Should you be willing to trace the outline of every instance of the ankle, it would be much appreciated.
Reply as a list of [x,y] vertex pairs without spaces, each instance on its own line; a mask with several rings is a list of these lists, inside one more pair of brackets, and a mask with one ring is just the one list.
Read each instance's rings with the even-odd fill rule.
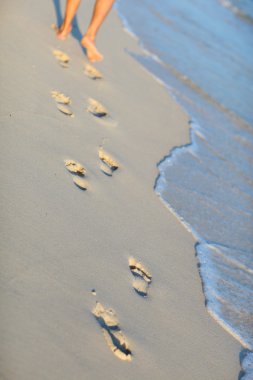
[[88,30],[83,37],[84,38],[86,38],[93,42],[94,42],[96,37],[96,33],[92,32]]
[[64,22],[63,22],[59,29],[61,31],[70,31],[72,29],[72,25],[71,24],[67,24]]

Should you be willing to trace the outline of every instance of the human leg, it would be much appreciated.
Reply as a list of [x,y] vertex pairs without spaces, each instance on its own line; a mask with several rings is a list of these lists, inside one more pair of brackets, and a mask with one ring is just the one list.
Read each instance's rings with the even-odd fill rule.
[[81,41],[82,45],[86,48],[88,58],[91,62],[100,61],[104,58],[103,57],[96,47],[95,40],[97,33],[106,17],[111,9],[113,4],[115,0],[96,0],[91,21],[86,32]]
[[65,39],[70,32],[72,28],[72,22],[75,15],[80,4],[81,0],[67,0],[64,20],[62,24],[58,30],[57,28],[57,37],[60,39]]

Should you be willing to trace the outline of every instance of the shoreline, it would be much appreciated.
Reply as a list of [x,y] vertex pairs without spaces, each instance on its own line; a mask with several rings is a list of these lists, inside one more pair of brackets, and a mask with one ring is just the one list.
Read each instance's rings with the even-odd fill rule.
[[[138,44],[123,31],[117,14],[114,9],[99,35],[98,45],[105,57],[105,61],[95,66],[104,74],[104,80],[92,81],[83,74],[83,54],[77,42],[71,35],[65,42],[55,41],[50,25],[54,20],[54,7],[46,4],[35,5],[23,0],[21,10],[5,1],[6,13],[2,28],[11,35],[10,43],[3,41],[3,89],[6,95],[2,105],[2,149],[9,166],[2,165],[3,190],[2,199],[2,227],[3,231],[2,252],[9,252],[2,257],[1,292],[4,307],[1,313],[1,340],[6,344],[1,348],[2,372],[7,379],[78,379],[84,376],[88,379],[131,379],[142,378],[219,379],[237,378],[240,369],[238,357],[240,346],[206,312],[194,250],[195,240],[159,200],[153,189],[158,172],[156,164],[172,147],[185,144],[189,139],[188,117],[162,86],[126,53],[126,49],[140,54]],[[91,313],[96,300],[116,310],[123,331],[129,340],[133,354],[133,363],[125,363],[115,358],[106,345],[99,326]],[[153,276],[148,298],[140,298],[132,289],[132,276],[128,267],[128,256],[134,256],[148,266]],[[85,194],[75,187],[62,161],[69,158],[80,161],[87,169],[90,187]],[[120,166],[111,179],[99,171],[98,148],[103,141],[106,150],[116,158]],[[89,97],[97,99],[109,110],[113,122],[103,123],[84,111]],[[73,119],[59,113],[50,94],[55,88],[72,97]],[[56,62],[51,50],[59,48],[71,56],[69,68],[63,69]],[[25,25],[29,18],[35,30],[27,42],[25,26],[20,24],[15,31],[10,27],[21,12]],[[86,26],[93,2],[81,6],[77,17]],[[91,293],[92,288],[96,289],[96,298]]]
[[[160,38],[153,40],[151,32],[158,21],[161,9],[165,5],[161,2],[157,6],[157,14],[150,9],[148,10],[132,3],[127,6],[120,4],[120,9],[125,27],[130,28],[130,34],[139,39],[134,33],[140,36],[139,44],[144,54],[129,54],[163,83],[169,92],[190,116],[191,142],[174,148],[158,163],[159,176],[156,180],[155,190],[169,210],[176,216],[199,243],[196,247],[196,254],[208,311],[213,318],[246,349],[252,350],[252,320],[249,302],[253,282],[239,268],[244,267],[250,272],[250,250],[252,246],[250,212],[247,214],[249,204],[244,200],[252,194],[252,189],[247,183],[251,179],[250,164],[250,143],[251,139],[249,121],[250,115],[247,111],[247,106],[243,108],[241,116],[228,108],[233,105],[233,100],[224,92],[225,106],[215,98],[215,91],[210,93],[203,90],[208,88],[209,77],[213,75],[215,44],[210,36],[210,50],[205,65],[197,65],[200,71],[205,68],[207,74],[200,88],[191,70],[195,59],[202,52],[194,49],[194,32],[188,40],[190,54],[188,71],[184,64],[180,65],[180,52],[171,48],[172,39],[175,47],[177,41],[186,47],[185,42],[180,36],[184,31],[183,22],[177,33],[173,33],[173,23],[177,25],[177,11],[180,7],[176,7],[169,17],[172,21],[171,27],[161,24],[158,34]],[[196,4],[189,8],[189,24],[193,24],[199,8]],[[224,22],[224,36],[229,14],[219,20],[220,28]],[[147,28],[137,24],[143,9],[145,15],[143,21]],[[167,36],[168,44],[163,54],[159,40],[166,41]],[[241,50],[235,48],[230,51],[232,56],[240,56]],[[204,24],[205,17],[199,17],[198,25],[199,31]],[[238,38],[242,40],[243,25],[236,24],[240,32]],[[240,135],[242,144],[232,144]],[[236,149],[241,159],[239,164],[234,153]],[[240,282],[244,288],[244,297],[242,302]],[[160,61],[153,53],[158,53],[165,61]],[[217,13],[218,9],[214,6],[212,10]],[[200,45],[202,40],[195,35]],[[216,182],[220,183],[219,189],[216,188]],[[226,136],[223,144],[223,132]],[[152,20],[148,26],[147,20]],[[223,74],[216,71],[216,75]],[[169,34],[175,37],[170,39]],[[170,60],[175,63],[170,65]],[[181,67],[181,73],[177,66]]]

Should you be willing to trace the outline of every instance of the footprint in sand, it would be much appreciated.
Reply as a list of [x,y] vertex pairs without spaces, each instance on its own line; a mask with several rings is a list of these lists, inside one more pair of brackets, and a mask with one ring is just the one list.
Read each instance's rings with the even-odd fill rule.
[[87,106],[86,111],[90,113],[94,116],[96,117],[97,121],[104,125],[104,126],[113,127],[117,126],[117,121],[113,119],[106,108],[106,107],[96,100],[92,98],[89,98],[87,102],[88,103]]
[[65,106],[58,104],[57,106],[58,110],[64,114],[73,118],[74,116],[73,112],[68,108]]
[[53,50],[53,54],[61,67],[66,68],[70,67],[69,66],[68,64],[70,60],[70,57],[65,53],[59,50]]
[[57,104],[57,106],[58,110],[66,115],[71,116],[69,117],[74,117],[74,115],[72,111],[69,107],[69,105],[71,102],[71,98],[55,90],[54,89],[51,93],[52,98],[54,98]]
[[89,64],[85,64],[84,71],[85,75],[89,77],[89,78],[94,80],[98,79],[102,79],[103,77],[101,73],[102,72],[100,72],[93,66]]
[[112,309],[105,309],[101,303],[97,302],[92,312],[95,317],[100,325],[102,329],[103,334],[107,344],[115,356],[120,359],[126,361],[132,361],[132,353],[129,347],[129,343],[119,327],[119,322],[115,313]]
[[142,263],[138,262],[135,258],[131,257],[128,259],[129,267],[134,277],[134,279],[132,285],[134,289],[137,293],[138,294],[144,297],[148,296],[148,291],[149,285],[152,281],[152,277],[149,271],[144,267]]
[[69,97],[58,91],[54,90],[52,90],[51,93],[52,98],[54,98],[57,103],[63,104],[68,105],[66,104],[71,104],[71,100],[70,97]]
[[99,157],[101,161],[100,168],[101,171],[105,174],[109,176],[112,176],[113,172],[118,169],[119,165],[114,158],[113,158],[106,152],[104,150],[102,146],[100,146],[99,151]]
[[75,185],[81,189],[83,190],[87,190],[88,186],[88,182],[84,177],[86,174],[86,169],[79,163],[73,160],[65,160],[64,162],[67,169],[73,176],[72,178]]
[[88,106],[87,111],[94,115],[95,116],[99,118],[103,118],[107,116],[108,116],[108,112],[106,108],[100,103],[94,99],[90,98],[88,100]]

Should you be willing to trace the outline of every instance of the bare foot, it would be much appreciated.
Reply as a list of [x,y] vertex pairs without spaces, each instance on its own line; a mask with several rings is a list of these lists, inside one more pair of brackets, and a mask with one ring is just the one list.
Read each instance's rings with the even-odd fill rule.
[[103,60],[103,56],[98,50],[95,45],[95,43],[90,37],[86,36],[84,36],[81,41],[82,46],[86,48],[87,52],[87,56],[90,62],[96,62],[101,61]]
[[71,26],[67,27],[65,27],[63,23],[60,27],[59,29],[54,23],[52,26],[52,28],[55,30],[57,38],[61,40],[65,40],[69,34],[71,32],[72,28]]

